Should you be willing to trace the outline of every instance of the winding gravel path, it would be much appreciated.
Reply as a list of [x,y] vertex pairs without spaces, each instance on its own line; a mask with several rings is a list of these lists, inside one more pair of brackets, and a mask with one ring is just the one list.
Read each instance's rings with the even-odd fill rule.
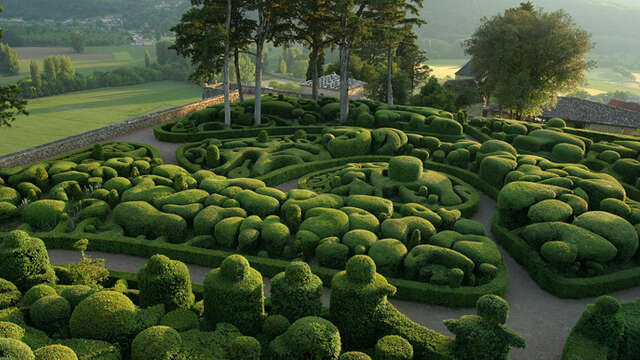
[[[505,297],[510,304],[511,310],[507,325],[519,333],[526,339],[527,345],[526,349],[512,349],[511,359],[540,360],[560,359],[563,346],[571,328],[577,321],[587,305],[594,302],[596,298],[576,299],[560,299],[544,291],[530,278],[525,269],[521,266],[505,251],[501,249],[506,264],[509,271],[509,283]],[[453,309],[407,301],[391,299],[392,303],[401,311],[417,322],[440,332],[451,335],[442,324],[443,320],[476,313],[474,309]],[[88,252],[91,256],[105,259],[108,268],[120,271],[135,272],[145,264],[147,259],[128,255],[94,252]],[[175,150],[180,145],[156,141],[151,131],[144,129],[115,140],[139,142],[153,145],[158,149],[167,163],[175,163]],[[482,223],[488,231],[491,227],[491,219],[496,210],[496,201],[481,193],[479,210],[472,219]],[[59,250],[50,250],[51,263],[60,264],[75,262],[80,258],[78,252]],[[640,298],[640,286],[610,294],[622,302],[632,301]],[[192,282],[202,284],[206,273],[211,269],[189,264]],[[284,191],[297,187],[297,181],[293,180],[276,187]],[[265,278],[265,293],[270,294],[269,279]],[[325,289],[324,300],[327,305],[329,289]]]

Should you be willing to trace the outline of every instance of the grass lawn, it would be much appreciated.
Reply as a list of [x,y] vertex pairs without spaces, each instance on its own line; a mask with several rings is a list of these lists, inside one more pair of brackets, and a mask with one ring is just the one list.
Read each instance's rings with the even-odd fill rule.
[[120,46],[109,46],[87,47],[82,55],[75,53],[72,48],[64,47],[15,47],[20,60],[20,74],[13,76],[0,76],[0,85],[14,83],[23,78],[29,76],[29,65],[32,60],[37,62],[42,73],[43,69],[42,61],[45,57],[55,55],[64,55],[70,58],[76,71],[87,74],[96,71],[106,71],[115,69],[124,66],[140,66],[144,65],[144,57],[145,51],[149,52],[154,62],[155,60],[155,46],[144,46],[122,45]]
[[19,117],[10,128],[4,127],[0,128],[0,156],[26,149],[129,119],[152,112],[200,100],[202,92],[200,87],[186,82],[163,81],[125,87],[108,88],[70,93],[62,95],[35,99],[30,101],[27,108],[31,115]]

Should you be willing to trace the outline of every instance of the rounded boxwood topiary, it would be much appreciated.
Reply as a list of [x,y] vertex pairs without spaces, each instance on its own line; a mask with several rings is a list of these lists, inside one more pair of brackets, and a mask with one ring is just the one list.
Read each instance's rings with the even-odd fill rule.
[[10,338],[0,338],[0,358],[4,359],[19,360],[35,360],[35,357],[30,347],[24,343],[18,340]]
[[131,345],[131,360],[164,360],[174,358],[180,351],[182,344],[182,339],[179,333],[173,328],[166,326],[152,326],[139,333],[134,339]]
[[219,322],[227,322],[235,325],[244,334],[257,334],[261,328],[264,315],[264,301],[263,282],[261,274],[250,266],[246,258],[240,255],[231,255],[224,260],[219,268],[210,271],[205,278],[204,285],[205,292],[204,296],[205,316],[206,320],[212,325]]
[[557,162],[564,163],[579,163],[583,160],[584,150],[580,147],[576,145],[565,143],[558,143],[553,147],[551,156],[552,160]]
[[631,207],[623,201],[618,199],[612,198],[605,198],[600,203],[600,210],[608,212],[616,215],[626,219],[630,218],[631,214]]
[[179,308],[169,312],[162,317],[158,324],[168,326],[180,332],[198,328],[200,323],[198,316],[193,310],[182,309]]
[[[351,253],[358,255],[361,254],[366,254],[370,248],[378,239],[377,235],[369,230],[360,229],[356,229],[348,232],[343,236],[342,241],[345,245],[349,246]],[[351,217],[350,215],[350,223],[351,221]]]
[[340,360],[372,360],[370,356],[365,353],[353,351],[349,351],[351,352],[346,352],[341,355],[339,359]]
[[566,127],[566,124],[564,120],[560,118],[550,118],[546,123],[546,124],[548,127],[557,128],[562,128]]
[[283,315],[277,314],[273,315],[269,315],[265,320],[263,324],[262,331],[271,338],[275,338],[283,333],[289,328],[290,324],[289,320]]
[[336,326],[324,318],[310,316],[299,319],[291,325],[287,331],[273,340],[269,345],[269,349],[272,360],[308,360],[311,353],[315,359],[332,360],[337,360],[341,351],[341,341],[340,334]]
[[528,211],[528,216],[531,221],[535,223],[559,221],[564,221],[570,218],[573,213],[573,208],[568,204],[562,201],[554,199],[548,199],[539,202],[531,206]]
[[193,304],[195,299],[193,294],[189,271],[186,265],[180,261],[172,260],[163,255],[157,254],[152,256],[144,267],[139,270],[137,276],[140,292],[140,305],[144,307],[152,306],[158,304],[164,304],[169,311],[176,308],[190,309]]
[[65,288],[59,295],[63,297],[68,300],[72,308],[74,308],[83,300],[90,296],[94,291],[92,288],[86,285],[73,285]]
[[407,248],[400,240],[394,239],[383,239],[376,242],[370,249],[368,254],[375,263],[379,273],[380,273],[386,276],[395,276],[400,272],[403,260],[408,252]]
[[37,301],[42,298],[46,296],[57,295],[57,293],[54,288],[46,284],[41,284],[34,286],[26,292],[19,302],[19,306],[23,308],[28,308]]
[[569,265],[575,262],[578,254],[577,247],[574,245],[566,242],[560,241],[550,241],[543,244],[540,250],[542,257],[546,260],[554,264],[559,265]]
[[[322,266],[334,269],[341,269],[345,266],[349,253],[349,247],[339,242],[339,239],[334,237],[321,240],[315,251],[316,256],[319,264]],[[333,240],[326,240],[328,239],[335,239]]]
[[280,314],[286,317],[290,321],[294,321],[305,316],[320,316],[322,309],[322,288],[323,284],[321,279],[311,272],[309,265],[303,262],[293,262],[286,267],[285,272],[282,272],[273,277],[271,283],[271,312],[275,314]]
[[76,354],[71,348],[58,344],[41,347],[34,351],[35,359],[38,360],[79,360]]
[[423,162],[418,158],[410,156],[395,156],[389,162],[389,176],[392,180],[404,182],[409,182],[418,180],[422,176],[423,170]]
[[375,347],[373,360],[413,360],[413,348],[409,342],[400,336],[394,335],[389,335],[378,340]]
[[476,310],[478,315],[488,322],[495,325],[501,324],[505,324],[509,313],[509,304],[502,298],[496,295],[482,295],[476,303]]
[[239,336],[232,340],[229,350],[229,360],[261,360],[261,345],[259,341],[253,337],[245,336]]
[[21,291],[25,291],[38,284],[44,283],[55,284],[55,273],[50,263],[46,247],[43,241],[37,238],[33,238],[26,232],[19,230],[15,230],[0,238],[0,257],[0,273],[9,281],[16,285]]
[[116,341],[124,336],[129,336],[135,330],[136,308],[132,301],[122,293],[114,291],[101,291],[91,295],[77,305],[73,311],[69,323],[71,335],[74,337],[109,341],[111,342]]
[[49,333],[62,330],[66,327],[71,314],[71,305],[65,298],[57,295],[50,295],[41,298],[32,304],[29,312],[31,320],[36,327]]
[[25,330],[20,326],[14,323],[5,321],[0,321],[0,338],[10,338],[18,340],[22,340],[25,334]]
[[16,304],[22,298],[22,294],[14,284],[6,279],[0,278],[0,310],[10,307]]

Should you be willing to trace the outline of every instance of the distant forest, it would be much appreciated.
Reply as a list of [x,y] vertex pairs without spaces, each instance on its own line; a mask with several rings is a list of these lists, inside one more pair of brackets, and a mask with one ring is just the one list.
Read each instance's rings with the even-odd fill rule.
[[[35,21],[47,19],[60,20],[86,18],[111,15],[122,15],[125,29],[132,29],[159,34],[165,33],[179,20],[180,16],[190,5],[190,0],[3,0],[2,4],[5,10],[1,17],[7,18],[18,17]],[[622,65],[632,69],[640,69],[640,47],[636,46],[640,27],[640,0],[533,0],[534,4],[548,10],[556,10],[562,8],[572,15],[577,24],[592,33],[596,46],[592,53],[602,66]],[[420,46],[427,51],[430,59],[460,58],[464,56],[461,43],[464,39],[468,38],[479,24],[482,17],[495,15],[507,8],[517,6],[522,0],[424,0],[424,7],[421,12],[422,16],[429,23],[418,30]]]

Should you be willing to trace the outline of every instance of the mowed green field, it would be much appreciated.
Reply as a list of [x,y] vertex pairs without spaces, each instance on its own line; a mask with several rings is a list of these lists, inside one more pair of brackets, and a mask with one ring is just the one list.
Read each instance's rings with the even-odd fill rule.
[[145,51],[149,52],[154,62],[156,61],[155,46],[144,46],[123,45],[119,46],[109,46],[87,47],[83,53],[79,54],[75,53],[72,48],[64,47],[15,47],[20,60],[20,74],[12,76],[0,76],[0,85],[14,83],[28,76],[29,76],[29,65],[32,60],[39,64],[41,72],[43,71],[42,60],[48,56],[59,55],[64,55],[70,58],[76,71],[87,74],[96,71],[106,71],[115,69],[124,66],[140,66],[144,65]]
[[200,87],[186,82],[162,81],[133,86],[102,89],[70,93],[62,95],[31,100],[28,105],[29,116],[22,116],[17,119],[10,128],[4,127],[0,128],[0,156],[43,144],[119,122],[152,112],[201,100],[202,91]]

